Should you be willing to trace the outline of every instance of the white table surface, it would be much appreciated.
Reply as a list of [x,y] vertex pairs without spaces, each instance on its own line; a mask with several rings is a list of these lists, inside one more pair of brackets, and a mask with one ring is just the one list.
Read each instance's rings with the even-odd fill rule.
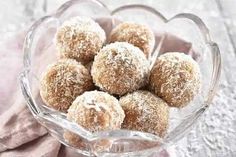
[[[158,9],[165,15],[169,17],[179,12],[189,12],[194,13],[201,17],[208,27],[213,38],[218,44],[221,50],[223,66],[221,79],[218,91],[211,106],[198,123],[187,136],[169,149],[171,156],[182,157],[203,157],[207,156],[212,157],[236,157],[236,48],[236,0],[194,0],[190,1],[186,0],[152,0],[142,1],[140,0],[140,3],[146,3]],[[0,1],[0,33],[3,35],[0,41],[5,40],[10,36],[25,26],[25,24],[29,23],[33,20],[44,14],[43,10],[38,10],[34,15],[29,8],[25,10],[22,2],[27,3],[27,5],[32,5],[33,0],[29,0],[26,2],[23,0],[10,0],[8,1]],[[51,12],[66,0],[48,0],[47,12]],[[116,8],[121,2],[130,3],[135,2],[132,0],[123,1],[119,0],[103,0],[109,8]],[[6,8],[13,7],[16,3],[20,6],[13,13]],[[39,6],[43,4],[44,0],[38,0],[35,6]]]

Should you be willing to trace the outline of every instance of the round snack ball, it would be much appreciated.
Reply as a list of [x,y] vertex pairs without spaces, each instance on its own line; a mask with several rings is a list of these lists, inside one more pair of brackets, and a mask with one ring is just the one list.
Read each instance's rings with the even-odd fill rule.
[[91,72],[93,79],[94,83],[103,90],[109,92],[110,94],[123,95],[127,93],[138,89],[146,84],[148,79],[149,71],[149,64],[147,60],[141,50],[134,46],[128,43],[124,42],[115,42],[117,43],[112,43],[102,48],[100,52],[96,55],[92,67]]
[[62,25],[58,30],[56,34],[56,45],[59,52],[61,58],[70,58],[75,59],[80,62],[84,64],[90,62],[101,48],[106,40],[106,36],[104,30],[93,20],[89,18],[85,17],[74,17],[69,20],[64,22]]
[[[67,120],[68,119],[80,125],[86,129],[92,132],[95,132],[109,130],[120,129],[125,116],[124,112],[117,99],[107,93],[100,91],[90,91],[84,93],[76,98],[68,110],[67,116]],[[64,137],[69,143],[77,147],[83,147],[83,143],[81,143],[81,139],[76,135],[73,133],[69,132],[65,132]]]
[[42,76],[40,90],[40,94],[42,98],[46,105],[60,111],[66,112],[69,107],[76,97],[86,91],[94,88],[91,76],[87,69],[81,64],[78,62],[74,60],[70,59],[62,59],[48,66],[46,70],[43,74]]
[[169,106],[176,107],[182,107],[186,106],[189,102],[193,100],[194,96],[199,92],[201,84],[201,75],[199,66],[197,62],[193,60],[190,56],[183,53],[175,52],[171,52],[162,55],[158,58],[151,72],[150,77],[150,87],[152,91],[163,99],[167,102]]
[[76,98],[68,109],[67,118],[72,121],[75,122],[80,125],[92,132],[117,129],[121,127],[121,123],[122,123],[125,116],[123,111],[117,99],[111,95],[105,92],[99,91],[90,91],[84,93]]
[[110,42],[120,41],[121,42],[127,42],[141,49],[144,53],[147,58],[152,51],[154,47],[155,43],[155,37],[153,32],[147,26],[135,23],[127,22],[125,22],[118,25],[118,26],[113,29],[110,35]]
[[148,91],[141,90],[137,90],[137,91],[128,94],[120,98],[120,104],[122,107],[126,115],[124,121],[122,125],[122,128],[132,130],[134,130],[146,132],[158,135],[158,136],[163,137],[167,131],[168,126],[169,110],[167,103],[160,98]]

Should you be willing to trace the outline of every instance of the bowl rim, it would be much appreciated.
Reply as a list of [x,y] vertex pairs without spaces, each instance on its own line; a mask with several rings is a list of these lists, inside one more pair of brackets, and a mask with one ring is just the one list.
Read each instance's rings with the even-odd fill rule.
[[[209,30],[202,20],[197,16],[193,14],[189,13],[180,13],[176,15],[169,19],[165,18],[165,16],[155,9],[149,6],[140,4],[136,4],[124,5],[117,8],[111,11],[108,8],[105,4],[98,0],[70,0],[59,7],[56,12],[50,15],[42,17],[33,24],[28,31],[24,41],[23,52],[24,52],[23,61],[24,68],[19,77],[21,89],[24,97],[30,110],[35,118],[41,123],[41,118],[45,118],[49,121],[64,128],[64,124],[66,123],[70,124],[68,129],[68,130],[73,132],[90,141],[98,139],[102,137],[109,137],[111,133],[115,133],[117,132],[124,131],[124,133],[130,133],[137,136],[138,138],[142,137],[145,139],[155,141],[155,140],[162,144],[162,148],[172,144],[182,138],[186,132],[188,132],[195,123],[207,109],[211,103],[217,89],[221,72],[221,56],[220,51],[217,44],[213,41],[210,35]],[[66,119],[64,114],[57,111],[38,106],[34,99],[30,87],[29,77],[31,70],[30,65],[31,65],[32,41],[36,33],[38,28],[45,22],[59,18],[71,5],[77,4],[82,2],[90,2],[94,3],[103,8],[112,16],[118,12],[126,9],[135,8],[140,8],[148,11],[156,15],[166,23],[172,20],[182,18],[190,20],[196,24],[202,35],[204,39],[205,44],[209,46],[213,61],[213,66],[211,79],[211,83],[208,94],[207,98],[204,102],[203,107],[196,111],[190,118],[185,121],[183,126],[177,126],[174,132],[163,140],[160,138],[151,134],[137,131],[118,130],[98,132],[99,133],[92,133],[88,131],[82,127],[72,122],[70,122]],[[141,150],[141,152],[144,151],[157,149],[157,146],[149,149]],[[60,114],[59,119],[55,120],[55,116],[52,114]],[[110,155],[116,155],[119,153],[107,153]]]

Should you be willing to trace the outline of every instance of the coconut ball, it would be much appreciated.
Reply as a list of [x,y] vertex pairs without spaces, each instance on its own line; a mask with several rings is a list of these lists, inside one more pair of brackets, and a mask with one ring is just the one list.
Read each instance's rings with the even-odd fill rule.
[[125,22],[118,25],[118,26],[113,29],[110,35],[110,42],[120,41],[121,42],[127,42],[141,49],[144,53],[147,58],[152,51],[154,47],[155,43],[155,37],[153,32],[147,26],[135,23],[127,22]]
[[100,27],[98,23],[91,19],[86,17],[74,17],[69,20],[64,22],[60,28],[58,30],[56,34],[56,45],[59,52],[59,56],[62,58],[69,58],[76,59],[76,60],[85,64],[91,61],[103,45],[106,39],[106,36],[104,30]]
[[128,43],[124,42],[117,42],[108,45],[102,48],[100,52],[96,55],[92,67],[91,72],[93,79],[94,83],[103,90],[109,92],[110,94],[123,95],[127,93],[138,89],[146,84],[148,79],[149,71],[149,64],[147,60],[141,50],[134,46]]
[[70,120],[79,124],[85,128],[92,132],[117,129],[121,127],[121,123],[122,123],[125,116],[123,111],[117,99],[111,95],[107,93],[100,91],[90,91],[84,93],[76,98],[68,110],[67,117]]
[[169,110],[167,103],[160,98],[148,91],[141,90],[137,90],[137,91],[128,94],[120,98],[120,104],[122,107],[126,115],[124,121],[122,125],[122,128],[132,130],[134,130],[146,132],[158,135],[158,136],[163,137],[167,131],[168,126]]
[[[101,131],[118,129],[120,128],[125,116],[124,112],[120,105],[118,100],[114,97],[110,95],[107,93],[100,91],[90,91],[84,93],[76,98],[68,110],[67,116],[67,120],[68,119],[80,125],[86,129],[92,132],[96,132]],[[64,134],[64,138],[71,144],[77,146],[81,146],[80,138],[76,135],[70,132],[66,132],[68,133]]]
[[86,91],[94,88],[91,76],[89,72],[83,65],[76,61],[71,59],[62,59],[50,65],[49,65],[45,71],[42,76],[40,89],[40,93],[43,100],[46,105],[60,111],[65,112],[66,112],[69,107],[76,97]]
[[199,91],[201,84],[201,75],[199,66],[197,62],[193,60],[190,56],[183,53],[175,52],[171,52],[162,55],[158,58],[151,72],[150,77],[150,88],[153,92],[159,96],[167,102],[169,106],[176,107],[183,107],[187,105],[194,97]]

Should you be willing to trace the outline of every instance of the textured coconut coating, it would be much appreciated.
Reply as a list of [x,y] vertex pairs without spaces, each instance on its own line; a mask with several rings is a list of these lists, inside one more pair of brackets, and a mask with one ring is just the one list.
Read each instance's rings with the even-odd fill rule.
[[58,30],[56,34],[56,45],[59,52],[61,58],[71,58],[81,62],[85,64],[92,60],[97,53],[101,48],[106,40],[106,36],[104,30],[93,20],[89,18],[85,17],[74,17],[69,20],[64,22],[60,28]]
[[137,91],[128,94],[120,98],[120,104],[122,107],[126,115],[124,121],[121,127],[125,129],[141,131],[155,134],[161,137],[163,137],[167,131],[168,126],[169,110],[167,103],[160,98],[148,91],[141,90],[137,90]]
[[150,87],[152,91],[163,99],[167,102],[169,106],[176,107],[183,107],[193,100],[194,96],[199,92],[201,85],[201,75],[199,66],[196,61],[193,60],[190,56],[183,53],[174,52],[170,52],[162,55],[158,58],[151,72],[150,77]]
[[68,110],[67,117],[70,120],[82,126],[92,132],[102,131],[107,130],[111,130],[118,129],[120,128],[125,116],[123,111],[117,99],[107,93],[100,91],[90,91],[84,93],[76,98]]
[[[120,129],[125,116],[124,112],[120,105],[118,100],[114,97],[110,95],[107,93],[100,91],[89,91],[91,92],[86,92],[76,98],[68,110],[67,117],[67,119],[80,125],[86,129],[92,132],[95,132],[109,130]],[[69,142],[72,145],[79,148],[83,147],[84,149],[85,145],[81,140],[81,138],[77,135],[71,132],[67,131],[65,131],[64,136],[65,140]]]
[[62,59],[50,65],[49,65],[45,71],[42,75],[40,90],[40,93],[42,98],[46,105],[60,111],[66,112],[69,107],[78,95],[79,95],[88,90],[90,90],[94,88],[94,87],[91,76],[89,72],[83,65],[76,61],[71,59]]
[[117,42],[108,45],[102,48],[100,52],[96,55],[92,67],[91,72],[93,79],[94,83],[103,90],[109,92],[110,94],[123,95],[127,93],[138,89],[146,84],[148,79],[149,71],[149,65],[147,60],[144,55],[140,49],[128,43],[124,42]]
[[110,42],[114,42],[118,41],[123,42],[127,42],[134,45],[141,49],[144,53],[147,58],[153,49],[155,44],[155,37],[153,32],[147,26],[135,23],[127,22],[125,22],[120,24],[112,30],[112,31],[109,38]]

